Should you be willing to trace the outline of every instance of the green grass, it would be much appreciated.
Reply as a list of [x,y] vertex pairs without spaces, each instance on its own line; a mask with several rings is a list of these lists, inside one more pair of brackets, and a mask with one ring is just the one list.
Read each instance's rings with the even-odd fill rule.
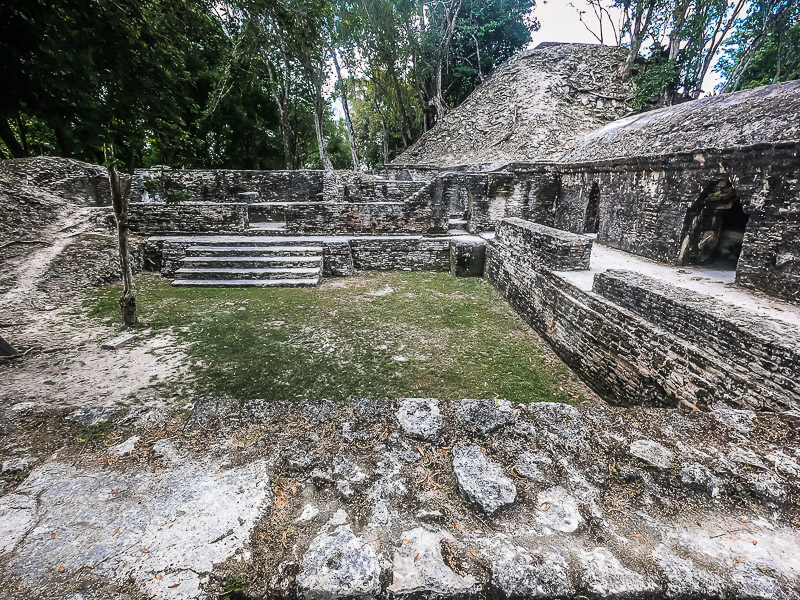
[[[544,401],[575,402],[562,388],[570,377],[565,364],[550,360],[541,340],[531,333],[491,286],[479,278],[455,278],[447,274],[391,272],[327,281],[320,287],[296,289],[173,289],[168,280],[143,274],[137,281],[137,304],[146,335],[170,334],[185,344],[195,394],[283,400],[320,399],[342,400],[357,397],[438,397],[442,398],[499,397],[521,402]],[[118,285],[102,289],[84,303],[91,318],[110,324],[119,322]]]

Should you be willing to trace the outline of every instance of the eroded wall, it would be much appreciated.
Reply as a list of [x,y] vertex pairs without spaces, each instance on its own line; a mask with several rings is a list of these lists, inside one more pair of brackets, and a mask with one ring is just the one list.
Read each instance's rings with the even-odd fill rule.
[[[800,407],[800,394],[795,383],[800,377],[800,353],[795,341],[783,338],[769,322],[749,313],[743,314],[714,300],[635,274],[601,276],[595,292],[586,292],[543,265],[536,250],[521,243],[507,243],[505,235],[488,243],[486,277],[529,324],[545,338],[564,361],[608,401],[625,405],[686,406],[704,409],[722,406],[756,409],[785,410]],[[525,240],[522,227],[511,219],[503,222],[503,228],[520,229],[517,240]]]

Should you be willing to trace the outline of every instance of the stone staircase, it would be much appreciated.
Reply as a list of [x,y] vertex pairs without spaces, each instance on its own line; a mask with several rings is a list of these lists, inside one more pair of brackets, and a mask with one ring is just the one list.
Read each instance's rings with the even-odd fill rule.
[[312,243],[279,240],[267,242],[258,242],[242,238],[235,241],[206,242],[188,247],[180,268],[176,270],[172,285],[178,287],[304,287],[317,285],[322,277],[323,247]]

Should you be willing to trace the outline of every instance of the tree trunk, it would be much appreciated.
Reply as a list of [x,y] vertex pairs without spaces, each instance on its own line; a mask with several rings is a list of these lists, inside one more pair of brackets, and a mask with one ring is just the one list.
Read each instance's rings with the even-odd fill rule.
[[10,127],[7,120],[4,118],[0,118],[0,138],[5,144],[13,158],[22,158],[26,156],[25,152]]
[[137,324],[135,290],[129,250],[129,237],[128,206],[130,187],[130,182],[123,184],[115,166],[111,165],[108,168],[108,173],[112,202],[116,218],[117,226],[119,249],[120,268],[123,285],[123,294],[119,301],[124,325],[131,326]]
[[316,66],[312,81],[313,91],[314,117],[315,129],[320,159],[324,170],[329,171],[333,171],[333,166],[327,151],[324,136],[323,123],[324,125],[324,102],[322,94],[322,78],[319,73],[320,68]]
[[331,54],[334,64],[341,95],[343,108],[348,134],[350,145],[352,162],[354,171],[360,171],[360,163],[357,150],[357,142],[350,114],[346,88],[341,76],[340,66],[338,61],[336,49],[331,46]]

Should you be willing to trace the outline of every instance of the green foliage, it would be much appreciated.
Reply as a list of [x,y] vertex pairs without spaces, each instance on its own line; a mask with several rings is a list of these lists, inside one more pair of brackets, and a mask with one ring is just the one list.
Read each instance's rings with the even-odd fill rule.
[[633,78],[635,86],[634,97],[634,103],[637,108],[645,108],[654,102],[664,90],[673,87],[678,76],[678,69],[674,61],[664,58],[659,54],[655,54],[650,58],[642,62],[637,73]]
[[183,189],[175,188],[170,188],[165,191],[164,196],[164,204],[175,205],[179,204],[182,202],[188,200],[191,196],[191,192],[187,190]]
[[245,594],[248,584],[248,580],[247,576],[243,574],[237,575],[227,575],[224,581],[219,596],[221,598],[226,598],[234,600],[243,600],[249,597]]
[[[447,397],[497,396],[520,402],[543,401],[572,402],[569,372],[563,364],[551,362],[549,351],[482,279],[452,277],[444,273],[375,273],[350,280],[347,286],[270,289],[176,289],[159,276],[140,276],[137,287],[141,319],[150,327],[143,335],[170,335],[178,339],[187,353],[194,395],[224,395],[242,399],[299,400],[326,398],[339,401],[357,397]],[[91,318],[113,323],[117,319],[119,288],[110,286],[99,301],[86,302]],[[373,294],[389,287],[392,293]]]
[[749,10],[725,45],[723,54],[717,66],[717,70],[725,79],[720,87],[726,91],[744,89],[791,80],[800,79],[800,3],[793,0],[757,0],[751,3]]

